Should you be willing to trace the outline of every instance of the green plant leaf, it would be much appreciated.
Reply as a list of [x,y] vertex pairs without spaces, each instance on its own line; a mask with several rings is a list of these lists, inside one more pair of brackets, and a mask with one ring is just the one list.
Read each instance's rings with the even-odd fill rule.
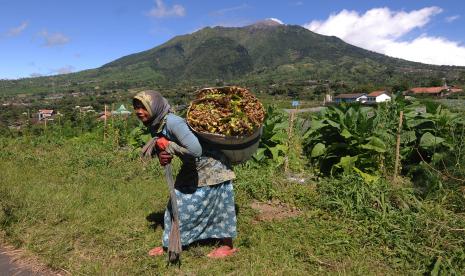
[[317,143],[313,148],[311,152],[311,157],[314,158],[322,155],[326,152],[326,148],[324,144],[320,143]]
[[351,169],[355,166],[355,162],[358,160],[358,156],[343,156],[345,157],[341,157],[340,161],[336,164],[335,165],[335,166],[343,169],[344,171],[344,173],[348,174],[353,170]]
[[329,119],[326,119],[325,122],[326,122],[333,127],[338,128],[336,129],[340,129],[340,124],[337,123]]
[[311,129],[313,130],[317,130],[322,128],[328,125],[329,124],[324,123],[320,120],[312,120],[311,125]]
[[429,124],[434,124],[434,122],[433,121],[429,119],[418,118],[414,118],[412,119],[407,121],[406,123],[408,127],[413,128],[418,127],[419,125],[428,123]]
[[256,152],[253,156],[253,157],[256,161],[260,161],[264,159],[265,158],[265,154],[266,148],[258,148]]
[[369,184],[373,182],[376,182],[380,177],[376,175],[373,175],[366,173],[355,167],[353,167],[353,170],[356,172],[364,179],[365,183]]
[[278,160],[279,155],[280,157],[280,152],[285,153],[286,151],[286,146],[284,145],[277,145],[273,147],[268,147],[272,155],[272,158],[274,161]]
[[286,130],[288,127],[288,123],[286,122],[282,122],[275,124],[273,128],[274,133],[275,132],[283,130]]
[[441,153],[435,152],[437,153],[434,153],[431,160],[433,164],[437,164],[442,160],[443,160],[447,157],[447,153],[443,152]]
[[384,142],[380,139],[377,137],[369,137],[370,141],[366,144],[360,146],[360,148],[371,150],[375,151],[379,153],[383,153],[386,152],[386,146]]
[[425,148],[429,148],[438,146],[443,143],[444,143],[445,140],[443,138],[435,136],[429,132],[427,132],[423,134],[420,140],[420,147]]
[[283,132],[279,132],[275,134],[269,139],[272,141],[276,143],[284,143],[288,140],[288,136],[287,133]]
[[341,134],[340,132],[341,136],[347,139],[351,137],[352,137],[352,135],[348,130],[344,128],[341,132]]
[[416,137],[415,131],[406,131],[401,133],[401,143],[403,144],[407,144],[416,141],[417,138]]

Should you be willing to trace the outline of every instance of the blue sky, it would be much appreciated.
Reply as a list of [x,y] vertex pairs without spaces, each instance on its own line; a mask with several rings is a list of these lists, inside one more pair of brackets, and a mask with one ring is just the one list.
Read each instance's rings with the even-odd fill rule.
[[295,1],[221,1],[145,0],[128,1],[116,0],[83,0],[79,1],[53,0],[0,0],[0,78],[17,78],[73,72],[98,67],[119,57],[152,48],[177,35],[193,32],[207,26],[243,26],[265,18],[277,18],[285,24],[301,25],[318,33],[338,36],[349,43],[389,55],[422,62],[438,64],[465,65],[465,3],[457,0],[451,1]]

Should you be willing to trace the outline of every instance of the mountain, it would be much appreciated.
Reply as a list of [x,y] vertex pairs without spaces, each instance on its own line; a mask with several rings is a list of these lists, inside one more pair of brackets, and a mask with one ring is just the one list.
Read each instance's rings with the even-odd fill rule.
[[465,67],[437,66],[418,63],[390,57],[351,45],[336,37],[316,34],[300,26],[292,25],[284,25],[272,20],[265,20],[245,27],[207,27],[193,33],[175,37],[163,44],[149,50],[125,56],[98,68],[65,75],[51,77],[34,78],[17,81],[16,85],[24,87],[34,87],[36,91],[38,86],[50,86],[50,78],[57,87],[93,87],[97,85],[109,88],[159,85],[167,86],[182,83],[203,83],[217,80],[249,82],[263,82],[291,80],[327,80],[358,84],[390,85],[401,81],[418,82],[434,79],[446,78],[450,81],[465,79]]

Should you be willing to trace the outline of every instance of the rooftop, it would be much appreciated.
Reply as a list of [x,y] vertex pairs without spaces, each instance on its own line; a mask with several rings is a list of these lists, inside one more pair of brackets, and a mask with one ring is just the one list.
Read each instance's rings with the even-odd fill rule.
[[388,93],[384,90],[380,91],[374,91],[368,94],[367,96],[370,97],[376,97],[381,95],[384,94],[388,95]]
[[349,94],[341,94],[334,97],[335,98],[339,98],[350,99],[354,98],[354,99],[367,95],[364,93],[353,93]]
[[422,93],[434,94],[439,93],[444,90],[448,90],[445,87],[441,86],[437,87],[418,87],[412,88],[409,90],[415,94],[424,94]]

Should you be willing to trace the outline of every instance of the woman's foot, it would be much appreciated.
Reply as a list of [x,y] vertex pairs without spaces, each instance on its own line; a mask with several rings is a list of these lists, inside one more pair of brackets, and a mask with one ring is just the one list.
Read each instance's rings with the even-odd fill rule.
[[148,252],[149,257],[150,256],[159,256],[163,255],[164,251],[163,247],[156,247],[152,249]]
[[211,251],[207,256],[210,258],[216,258],[214,259],[224,258],[232,255],[239,250],[236,248],[231,247],[227,245],[224,245]]

